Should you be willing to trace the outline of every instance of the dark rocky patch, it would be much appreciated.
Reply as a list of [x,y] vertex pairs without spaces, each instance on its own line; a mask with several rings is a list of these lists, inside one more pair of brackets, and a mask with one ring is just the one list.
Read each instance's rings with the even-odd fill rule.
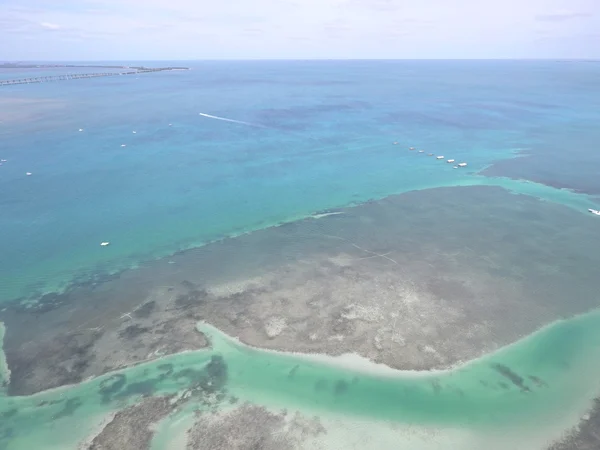
[[148,327],[143,327],[137,324],[127,326],[124,330],[119,331],[119,337],[126,339],[134,339],[143,334],[149,331],[151,329]]
[[171,376],[173,373],[174,369],[174,365],[169,363],[165,363],[167,364],[161,364],[156,368],[162,372],[161,376],[166,376],[164,377]]
[[[81,382],[84,376],[82,376],[90,362],[94,357],[92,350],[95,343],[103,333],[99,331],[94,332],[73,332],[59,335],[52,340],[39,342],[34,346],[28,346],[26,350],[22,348],[6,348],[7,361],[11,370],[11,381],[9,385],[9,395],[26,395],[37,391],[36,387],[41,383],[45,389]],[[54,362],[60,361],[61,365]],[[53,358],[48,358],[49,354]]]
[[156,308],[156,301],[153,300],[145,303],[134,311],[133,314],[136,318],[148,318]]
[[146,450],[150,448],[150,444],[154,433],[151,429],[152,425],[156,423],[168,415],[171,411],[173,407],[170,403],[168,397],[160,397],[156,398],[149,398],[136,405],[119,412],[114,417],[92,441],[87,450],[125,450],[129,449],[142,450]]
[[54,420],[70,416],[83,404],[79,397],[74,397],[66,400],[64,405],[62,409],[57,413],[53,417]]
[[126,384],[127,380],[126,375],[122,374],[114,374],[104,380],[100,383],[99,392],[102,398],[102,403],[107,403],[111,401],[112,397],[118,393]]
[[292,450],[301,448],[302,440],[307,437],[322,434],[325,430],[316,418],[311,420],[303,418],[298,415],[288,419],[288,426],[285,420],[288,416],[285,411],[278,414],[272,413],[261,407],[245,404],[233,411],[222,415],[213,415],[205,414],[200,416],[189,434],[187,450]]
[[185,294],[181,294],[175,299],[175,304],[178,309],[183,309],[191,307],[195,307],[199,306],[204,303],[208,296],[208,293],[203,289],[194,289]]
[[334,395],[337,396],[347,393],[349,386],[348,382],[344,380],[338,380],[335,385],[334,388]]
[[600,398],[594,399],[594,404],[589,416],[581,420],[577,428],[573,430],[561,440],[550,446],[548,450],[596,450],[600,449]]
[[508,379],[515,385],[525,392],[531,392],[530,388],[524,384],[524,379],[520,376],[514,372],[508,367],[504,365],[500,364],[493,364],[492,366],[495,370]]
[[289,371],[288,376],[289,379],[293,379],[295,377],[297,370],[298,372],[299,366],[300,365],[296,365]]
[[158,378],[155,379],[154,378],[146,380],[127,384],[115,397],[118,398],[125,398],[135,396],[148,397],[155,393],[157,389],[157,385],[161,380]]
[[18,414],[18,409],[14,408],[10,409],[10,410],[0,413],[0,419],[5,420],[7,420],[13,417]]
[[548,387],[548,384],[543,380],[538,377],[533,375],[529,375],[528,378],[532,380],[538,387]]

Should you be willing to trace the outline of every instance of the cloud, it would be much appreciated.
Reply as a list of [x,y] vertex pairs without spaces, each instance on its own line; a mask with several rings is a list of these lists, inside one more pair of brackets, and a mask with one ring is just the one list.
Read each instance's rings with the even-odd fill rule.
[[57,30],[61,28],[61,26],[57,24],[49,22],[41,22],[40,25],[43,28],[49,30]]
[[568,21],[576,19],[589,18],[593,16],[593,14],[586,12],[558,12],[560,13],[555,13],[541,14],[536,16],[536,20],[544,22],[561,22]]

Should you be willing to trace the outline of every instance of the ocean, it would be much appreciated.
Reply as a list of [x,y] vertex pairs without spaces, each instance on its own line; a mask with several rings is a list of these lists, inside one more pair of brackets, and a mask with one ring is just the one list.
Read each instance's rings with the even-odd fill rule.
[[[199,371],[210,361],[225,361],[228,391],[236,398],[273,407],[292,406],[319,414],[457,430],[477,430],[468,436],[441,437],[459,442],[454,448],[478,448],[487,433],[502,435],[503,427],[518,426],[520,439],[532,448],[546,443],[535,428],[542,418],[553,424],[575,424],[593,397],[600,394],[597,378],[599,316],[594,291],[599,218],[589,214],[588,208],[600,209],[600,127],[600,62],[552,61],[180,61],[134,63],[151,66],[182,65],[190,70],[1,87],[0,100],[0,200],[0,306],[18,303],[33,308],[48,294],[64,292],[187,250],[407,193],[423,192],[405,205],[404,236],[435,223],[451,240],[463,221],[480,224],[480,247],[485,246],[487,207],[512,211],[511,215],[494,219],[497,229],[524,230],[535,220],[540,253],[519,255],[519,246],[510,247],[514,260],[541,257],[551,272],[554,257],[566,284],[575,279],[579,285],[560,285],[560,298],[548,299],[565,319],[482,358],[437,375],[363,373],[330,360],[314,362],[301,355],[271,353],[241,347],[211,328],[215,342],[227,342],[222,349],[170,356],[119,372],[128,380],[114,389],[115,398],[102,397],[102,383],[113,375],[33,395],[0,398],[0,409],[10,421],[0,436],[0,448],[67,448],[74,443],[57,435],[56,429],[82,424],[130,401],[127,385],[145,383],[150,393],[177,393],[195,378],[172,373]],[[493,189],[474,196],[480,218],[469,217],[460,205],[437,216],[436,192],[440,199],[492,185],[513,195],[501,196]],[[510,208],[521,195],[556,209],[556,220],[531,202],[524,211]],[[156,450],[168,435],[169,424],[154,438]],[[437,448],[434,443],[407,443],[406,448]],[[298,366],[298,378],[290,381],[289,371]],[[544,290],[541,277],[530,292]],[[5,371],[0,357],[0,381]],[[510,388],[497,387],[504,379]],[[419,206],[428,204],[427,215]]]

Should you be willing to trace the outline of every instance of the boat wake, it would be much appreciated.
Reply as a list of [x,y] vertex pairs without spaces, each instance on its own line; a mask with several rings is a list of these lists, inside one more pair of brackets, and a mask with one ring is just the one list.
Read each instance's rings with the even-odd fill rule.
[[231,119],[226,118],[212,115],[203,113],[199,113],[199,115],[207,118],[224,121],[234,123],[250,126],[262,128],[269,128],[269,127],[259,124],[242,121]]

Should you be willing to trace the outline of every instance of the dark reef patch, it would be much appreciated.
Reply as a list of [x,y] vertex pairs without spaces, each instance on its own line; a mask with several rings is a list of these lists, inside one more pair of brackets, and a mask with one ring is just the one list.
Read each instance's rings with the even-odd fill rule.
[[513,371],[508,367],[504,365],[500,364],[493,364],[492,367],[503,376],[510,380],[511,382],[525,392],[529,392],[532,390],[524,384],[524,378],[520,376]]

